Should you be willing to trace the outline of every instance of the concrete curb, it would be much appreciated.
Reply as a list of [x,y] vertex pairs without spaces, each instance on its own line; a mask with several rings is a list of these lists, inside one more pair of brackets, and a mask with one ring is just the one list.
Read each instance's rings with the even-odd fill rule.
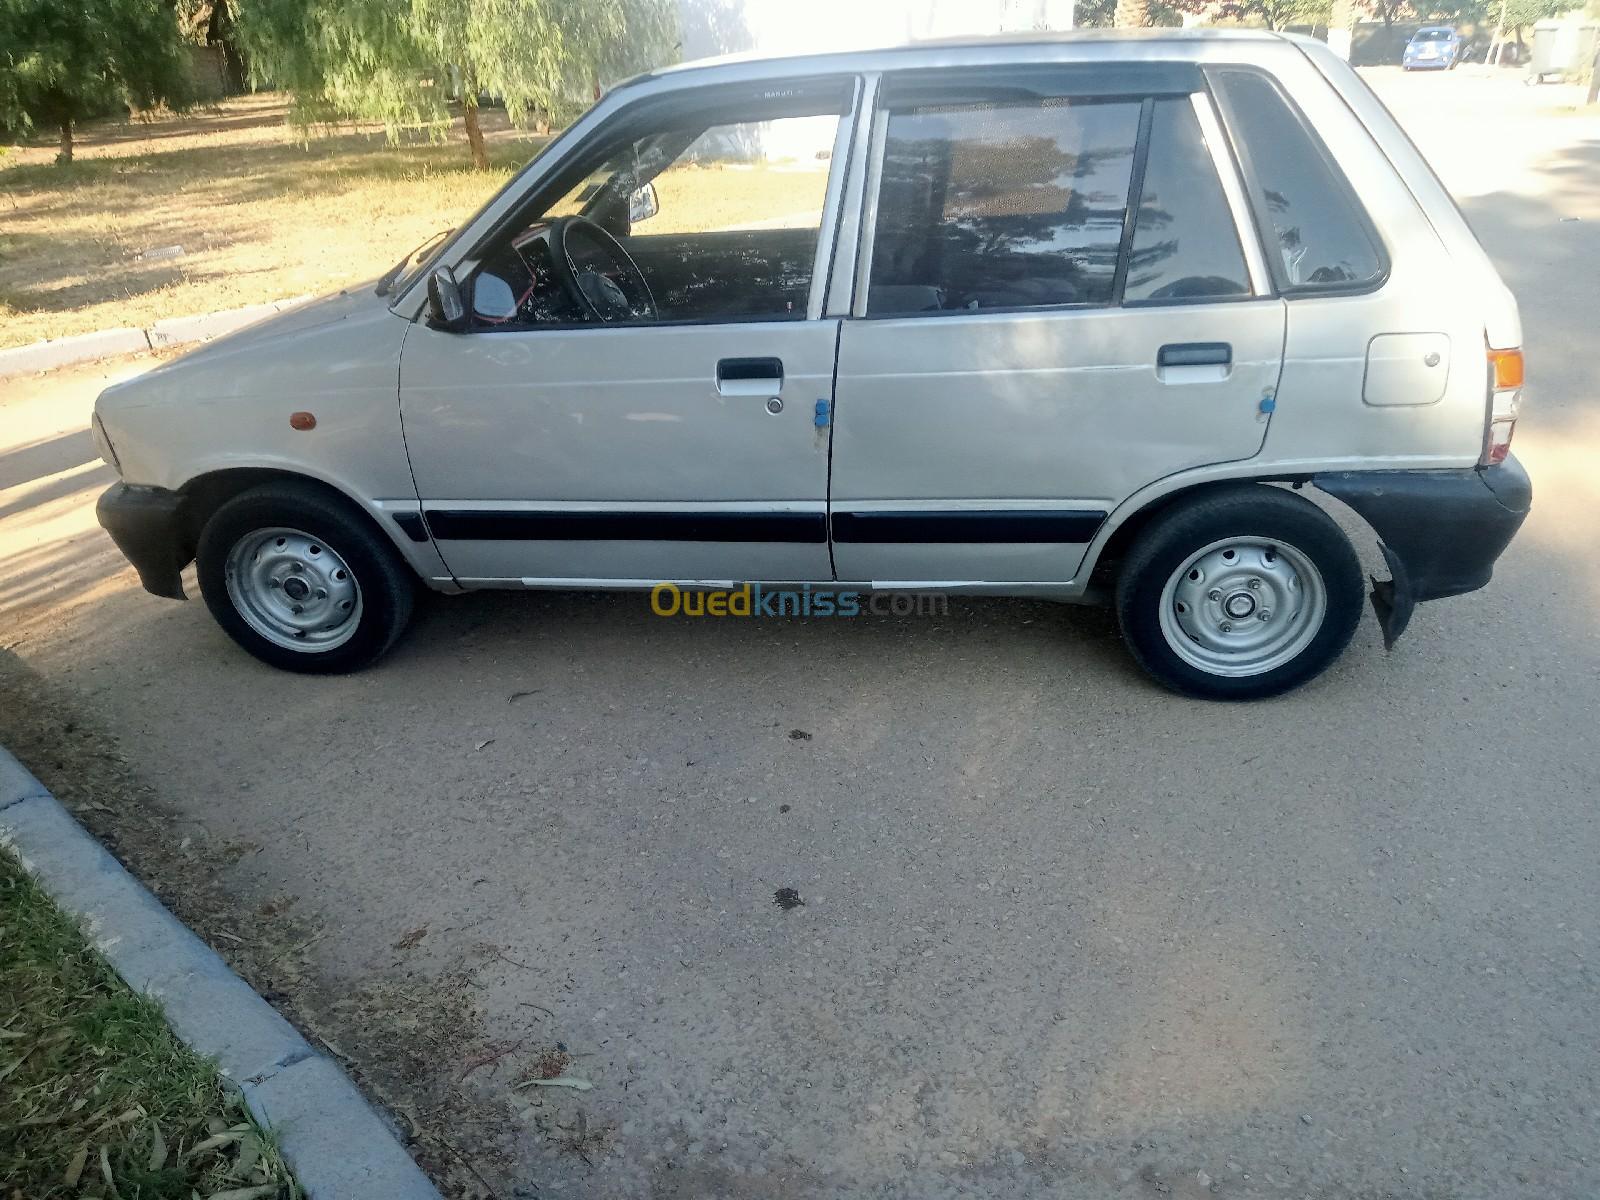
[[97,948],[131,987],[159,999],[174,1033],[199,1053],[215,1059],[222,1074],[238,1084],[253,1115],[275,1131],[287,1162],[311,1200],[440,1200],[440,1195],[408,1155],[381,1114],[366,1101],[331,1058],[321,1054],[119,864],[16,759],[0,747],[0,845],[13,850],[59,905],[78,919]]
[[118,355],[211,340],[262,319],[306,303],[313,296],[303,295],[287,299],[195,316],[164,319],[147,328],[120,328],[43,341],[0,351],[0,379],[12,375],[34,373]]

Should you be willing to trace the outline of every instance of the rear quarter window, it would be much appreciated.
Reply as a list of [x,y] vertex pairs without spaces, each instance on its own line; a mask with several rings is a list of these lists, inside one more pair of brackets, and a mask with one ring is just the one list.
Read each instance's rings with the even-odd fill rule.
[[1227,68],[1207,72],[1245,174],[1273,275],[1279,289],[1288,295],[1370,290],[1382,282],[1387,268],[1377,236],[1344,175],[1275,82],[1256,70]]

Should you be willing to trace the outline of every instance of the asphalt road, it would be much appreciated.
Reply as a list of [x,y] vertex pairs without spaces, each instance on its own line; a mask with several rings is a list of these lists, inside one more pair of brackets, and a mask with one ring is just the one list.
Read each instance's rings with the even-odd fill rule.
[[[1600,766],[1600,398],[1592,360],[1600,301],[1600,120],[1547,111],[1558,94],[1464,69],[1444,78],[1378,73],[1377,84],[1450,183],[1523,304],[1532,384],[1515,449],[1535,477],[1536,509],[1485,592],[1427,606],[1387,657],[1370,614],[1342,663],[1316,684],[1275,702],[1235,707],[1186,701],[1157,690],[1127,660],[1106,614],[1018,602],[956,602],[946,618],[689,623],[652,617],[644,597],[486,595],[433,601],[385,667],[350,679],[310,680],[275,673],[234,651],[198,604],[176,605],[141,594],[86,515],[104,476],[77,428],[108,367],[9,386],[0,402],[0,660],[117,741],[171,815],[171,838],[238,848],[219,878],[241,907],[288,894],[319,931],[309,970],[335,991],[408,975],[412,990],[467,969],[478,1045],[503,1058],[446,1065],[456,1085],[509,1114],[499,1143],[467,1146],[472,1171],[499,1195],[741,1197],[1587,1197],[1600,1194],[1600,824],[1595,816]],[[515,1087],[534,1051],[564,1053],[592,1091]],[[355,1029],[344,1046],[359,1070],[383,1074]],[[73,767],[34,740],[46,777]]]

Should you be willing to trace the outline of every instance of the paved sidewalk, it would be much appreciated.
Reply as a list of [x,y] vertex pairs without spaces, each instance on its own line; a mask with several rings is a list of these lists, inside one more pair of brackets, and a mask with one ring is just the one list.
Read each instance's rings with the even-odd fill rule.
[[35,373],[142,351],[158,350],[211,340],[307,302],[314,297],[305,295],[206,314],[165,319],[148,328],[117,328],[34,343],[0,351],[0,378]]
[[0,845],[14,852],[62,909],[78,918],[96,947],[130,986],[159,1000],[175,1033],[197,1052],[215,1060],[222,1075],[238,1085],[254,1117],[274,1133],[297,1180],[314,1200],[439,1200],[439,1194],[406,1153],[387,1124],[330,1059],[321,1054],[106,852],[47,790],[6,751],[0,747]]

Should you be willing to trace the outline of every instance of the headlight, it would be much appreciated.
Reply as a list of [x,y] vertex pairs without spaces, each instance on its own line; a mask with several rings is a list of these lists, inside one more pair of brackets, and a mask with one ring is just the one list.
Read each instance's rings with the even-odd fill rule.
[[97,450],[101,458],[121,476],[122,470],[114,448],[99,416],[96,412],[91,419],[91,432]]

